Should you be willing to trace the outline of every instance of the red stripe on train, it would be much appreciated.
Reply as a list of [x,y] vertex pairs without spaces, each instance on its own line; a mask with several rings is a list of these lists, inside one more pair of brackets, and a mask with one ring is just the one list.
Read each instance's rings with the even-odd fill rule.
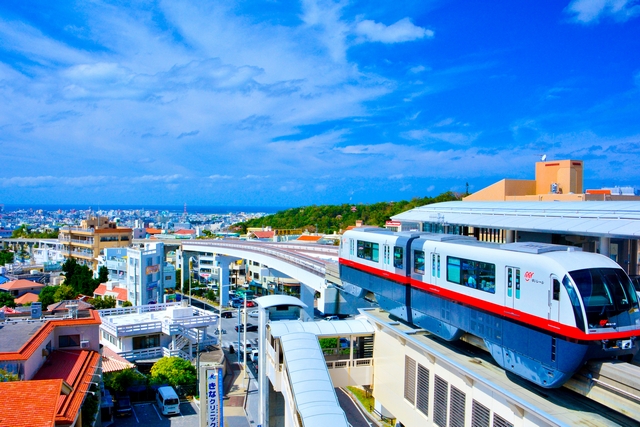
[[434,285],[416,280],[409,277],[387,272],[379,269],[339,257],[339,263],[367,273],[382,277],[404,285],[409,284],[414,288],[436,295],[440,297],[506,318],[557,334],[572,339],[584,341],[593,341],[613,339],[624,339],[640,335],[640,329],[622,332],[608,332],[587,334],[575,327],[562,324],[558,322],[532,315],[528,313],[467,295]]

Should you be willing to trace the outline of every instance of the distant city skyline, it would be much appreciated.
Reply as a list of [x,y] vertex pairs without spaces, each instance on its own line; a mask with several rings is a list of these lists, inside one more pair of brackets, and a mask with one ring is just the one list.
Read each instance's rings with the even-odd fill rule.
[[640,173],[635,161],[640,153],[640,3],[636,0],[567,0],[560,2],[480,2],[409,0],[403,2],[310,0],[292,1],[79,2],[9,1],[0,2],[0,203],[7,205],[109,205],[278,206],[380,202],[435,196],[446,191],[476,191],[503,178],[534,179],[536,162],[543,158],[584,160],[584,188],[640,185]]

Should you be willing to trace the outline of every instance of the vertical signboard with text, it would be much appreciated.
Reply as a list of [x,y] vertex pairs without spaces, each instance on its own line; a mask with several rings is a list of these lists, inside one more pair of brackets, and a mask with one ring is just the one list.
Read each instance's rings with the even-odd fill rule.
[[[204,421],[203,425],[207,427],[222,427],[223,425],[223,373],[221,367],[207,367],[203,369],[204,373],[203,381],[201,379],[201,412],[204,417]],[[203,385],[205,390],[202,390]]]

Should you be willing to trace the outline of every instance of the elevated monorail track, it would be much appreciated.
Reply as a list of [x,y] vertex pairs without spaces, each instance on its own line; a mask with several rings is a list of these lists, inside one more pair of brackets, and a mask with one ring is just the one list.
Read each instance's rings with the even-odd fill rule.
[[[564,384],[564,388],[568,389],[593,401],[600,403],[617,412],[636,420],[640,420],[640,366],[630,363],[614,360],[590,361],[568,381]],[[486,351],[484,341],[472,335],[467,334],[462,337],[462,340],[474,346]],[[491,364],[492,359],[486,359]]]

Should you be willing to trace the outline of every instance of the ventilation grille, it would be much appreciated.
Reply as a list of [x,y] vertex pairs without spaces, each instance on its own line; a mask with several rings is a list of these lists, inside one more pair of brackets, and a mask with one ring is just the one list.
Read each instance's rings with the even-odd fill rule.
[[453,386],[452,385],[450,394],[451,398],[450,413],[450,418],[449,427],[465,427],[465,411],[466,395],[460,390]]
[[440,427],[447,427],[448,388],[448,383],[437,375],[435,376],[434,401],[434,415],[433,420],[435,424]]
[[411,404],[415,404],[415,392],[416,370],[416,364],[415,360],[405,355],[405,361],[404,396],[406,400],[408,400]]
[[429,385],[430,381],[429,374],[429,370],[422,365],[418,365],[417,388],[417,402],[416,406],[418,410],[428,417],[429,403]]
[[494,413],[493,423],[493,427],[513,427],[513,423],[510,423],[500,416]]
[[490,409],[474,400],[473,401],[472,408],[471,427],[490,427]]

